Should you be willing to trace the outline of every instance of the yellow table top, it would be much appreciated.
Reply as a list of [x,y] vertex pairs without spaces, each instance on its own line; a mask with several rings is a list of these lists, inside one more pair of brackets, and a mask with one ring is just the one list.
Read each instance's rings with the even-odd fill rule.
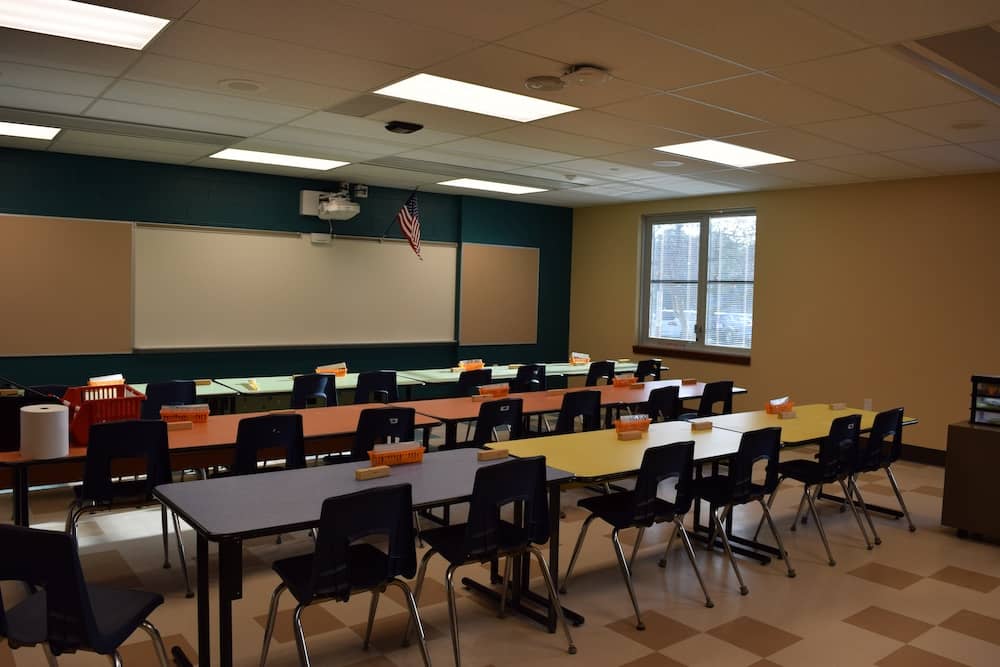
[[[831,410],[828,404],[795,405],[795,418],[783,419],[773,414],[767,414],[765,410],[738,413],[702,418],[694,421],[712,421],[714,429],[724,429],[740,433],[773,426],[782,427],[781,442],[787,444],[802,444],[819,440],[828,435],[832,419],[853,414],[860,414],[862,432],[870,430],[877,412],[851,408],[840,410]],[[904,416],[904,425],[911,425],[918,422],[915,418]]]
[[551,436],[493,443],[489,447],[496,449],[507,449],[514,456],[523,457],[544,455],[549,466],[572,472],[576,478],[584,480],[604,479],[634,474],[639,470],[645,450],[650,447],[691,440],[695,441],[695,460],[707,460],[731,455],[737,451],[742,436],[738,432],[722,429],[694,432],[688,422],[664,422],[651,425],[648,433],[639,440],[619,441],[614,429]]

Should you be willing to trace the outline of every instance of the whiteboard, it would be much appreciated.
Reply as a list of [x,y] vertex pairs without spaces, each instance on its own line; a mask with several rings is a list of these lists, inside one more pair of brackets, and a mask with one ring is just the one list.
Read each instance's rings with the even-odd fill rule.
[[455,244],[423,244],[421,262],[405,242],[336,238],[328,245],[316,245],[297,234],[209,229],[160,225],[137,225],[134,237],[134,347],[139,350],[164,349],[437,342],[454,342],[457,251]]

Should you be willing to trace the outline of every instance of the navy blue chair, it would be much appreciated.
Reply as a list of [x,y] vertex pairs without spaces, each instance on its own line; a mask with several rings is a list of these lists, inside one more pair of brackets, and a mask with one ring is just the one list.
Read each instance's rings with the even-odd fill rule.
[[596,386],[601,383],[609,385],[613,384],[615,372],[615,362],[610,360],[600,361],[592,362],[589,367],[585,383],[586,386]]
[[381,370],[359,373],[355,395],[354,403],[358,404],[375,402],[384,403],[395,402],[399,400],[396,371]]
[[662,360],[657,358],[639,360],[634,375],[637,381],[642,382],[648,378],[656,381],[661,379],[662,364]]
[[543,391],[547,388],[546,373],[546,369],[545,365],[539,364],[526,364],[517,368],[516,375],[510,384],[510,388],[511,392],[522,392]]
[[456,396],[460,397],[477,395],[479,386],[490,384],[492,380],[492,369],[488,368],[474,370],[462,371],[459,375],[456,390]]
[[678,419],[680,411],[679,387],[673,385],[657,388],[650,392],[647,402],[643,404],[641,409],[654,421],[674,421]]
[[195,383],[191,380],[175,380],[165,382],[149,383],[146,388],[146,400],[142,403],[141,418],[147,420],[153,420],[160,419],[160,408],[166,405],[190,405],[198,403]]
[[471,443],[472,447],[482,447],[489,443],[497,440],[496,429],[504,426],[508,427],[508,440],[516,440],[521,437],[522,429],[523,399],[512,397],[485,402],[481,405],[477,419],[474,433]]
[[867,436],[867,440],[859,455],[856,469],[856,473],[885,471],[900,507],[907,520],[911,532],[916,530],[904,501],[899,487],[892,470],[891,465],[902,456],[902,431],[904,412],[903,408],[894,408],[877,414],[872,427]]
[[601,392],[594,390],[569,391],[564,395],[554,431],[555,434],[566,434],[575,432],[576,418],[581,418],[583,432],[601,429]]
[[335,376],[328,374],[320,374],[312,373],[293,377],[293,386],[291,404],[291,409],[303,409],[318,406],[338,406],[338,401]]
[[[272,414],[241,419],[238,425],[234,463],[224,475],[243,475],[282,469],[295,469],[305,467],[305,457],[302,418],[301,414]],[[265,452],[279,452],[284,461],[284,466],[260,467],[259,463],[265,459]],[[266,458],[278,458],[268,454]]]
[[413,408],[398,407],[364,408],[359,417],[355,439],[351,450],[350,461],[369,461],[368,453],[377,444],[382,444],[399,441],[405,442],[414,440],[415,428],[415,412]]

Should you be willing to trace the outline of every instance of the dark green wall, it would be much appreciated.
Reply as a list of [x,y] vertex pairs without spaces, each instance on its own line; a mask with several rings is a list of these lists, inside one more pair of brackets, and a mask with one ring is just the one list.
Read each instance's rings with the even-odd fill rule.
[[[471,242],[540,247],[539,335],[537,345],[462,347],[452,344],[310,348],[265,348],[250,350],[43,357],[0,357],[0,373],[24,383],[78,383],[95,374],[121,372],[134,381],[192,377],[260,376],[308,371],[321,363],[345,360],[351,369],[449,367],[461,358],[480,357],[496,363],[542,361],[566,358],[568,350],[570,259],[572,240],[572,213],[570,209],[462,196],[421,193],[419,197],[422,237],[426,241]],[[300,189],[331,190],[332,182],[230,171],[0,148],[0,213],[10,213],[306,232],[324,230],[327,223],[297,214]],[[348,222],[335,223],[335,233],[378,237],[390,224],[409,192],[371,186],[359,216]],[[72,335],[72,326],[85,321],[86,303],[81,303],[81,313],[67,313],[67,335]],[[0,330],[17,324],[0,314]],[[399,227],[393,224],[388,236],[400,238]],[[6,284],[0,290],[17,288]]]

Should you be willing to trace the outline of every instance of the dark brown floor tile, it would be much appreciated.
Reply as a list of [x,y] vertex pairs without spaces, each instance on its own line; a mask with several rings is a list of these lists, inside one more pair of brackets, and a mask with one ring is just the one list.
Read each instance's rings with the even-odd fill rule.
[[933,653],[922,650],[912,646],[907,645],[900,648],[876,663],[880,667],[969,667],[964,663],[958,662]]
[[980,614],[967,610],[961,610],[940,624],[941,627],[982,640],[1000,646],[1000,619]]
[[397,667],[396,664],[384,656],[374,656],[372,657],[366,658],[358,662],[353,662],[345,667]]
[[900,590],[904,589],[921,580],[923,577],[907,571],[877,563],[869,563],[848,572],[848,574],[879,584]]
[[[302,613],[303,630],[306,637],[317,635],[345,627],[342,622],[321,606],[315,604],[306,608]],[[273,640],[280,643],[294,641],[294,632],[293,609],[278,611],[273,636]],[[267,614],[253,617],[262,628],[266,628]]]
[[895,496],[891,486],[883,484],[873,483],[868,484],[862,485],[860,487],[863,495],[875,494],[887,496]]
[[906,643],[911,641],[933,627],[931,624],[875,606],[871,606],[864,610],[845,619],[844,622],[869,631]]
[[778,665],[770,661],[765,659],[766,660],[761,660],[750,665],[747,667],[781,667]]
[[1000,585],[1000,578],[967,569],[952,566],[948,566],[931,575],[930,578],[971,589],[984,593],[990,593]]
[[588,511],[575,505],[563,505],[562,512],[566,515],[562,520],[566,522],[584,521],[589,514]]
[[[142,582],[117,550],[112,549],[96,552],[89,552],[82,559],[82,566],[87,582],[129,588],[142,589]],[[176,554],[172,554],[172,566],[179,570],[179,566],[176,560]],[[156,566],[162,565],[162,554],[158,554]]]
[[[155,650],[151,639],[122,646],[120,650],[123,664],[130,665],[159,665]],[[171,650],[175,646],[179,646],[189,659],[194,660],[197,652],[183,635],[176,634],[162,637],[169,663],[173,661]]]
[[13,653],[5,641],[0,644],[0,667],[15,667]]
[[621,667],[685,667],[684,664],[670,658],[659,653],[652,653],[639,659],[631,661],[620,666]]
[[642,631],[636,630],[634,614],[607,625],[608,628],[654,650],[659,650],[698,634],[699,631],[678,621],[674,620],[655,611],[643,611],[642,618],[646,629]]
[[[372,631],[371,646],[381,651],[389,651],[399,649],[409,617],[409,613],[399,613],[388,617],[376,618]],[[421,615],[421,619],[427,642],[444,636],[444,634],[435,627],[427,623]],[[368,622],[352,625],[351,629],[363,640]],[[415,629],[410,637],[415,647],[417,643]]]
[[[447,601],[447,595],[445,585],[429,577],[424,580],[418,607],[422,608]],[[400,588],[396,586],[387,587],[385,595],[398,604],[405,608],[407,605],[404,594]],[[456,580],[456,596],[461,597],[461,584]],[[415,592],[415,582],[408,582],[412,592]]]
[[944,488],[925,485],[914,488],[911,492],[924,494],[940,498],[943,497]]
[[709,630],[708,634],[762,657],[768,656],[801,640],[799,636],[763,622],[744,616]]

